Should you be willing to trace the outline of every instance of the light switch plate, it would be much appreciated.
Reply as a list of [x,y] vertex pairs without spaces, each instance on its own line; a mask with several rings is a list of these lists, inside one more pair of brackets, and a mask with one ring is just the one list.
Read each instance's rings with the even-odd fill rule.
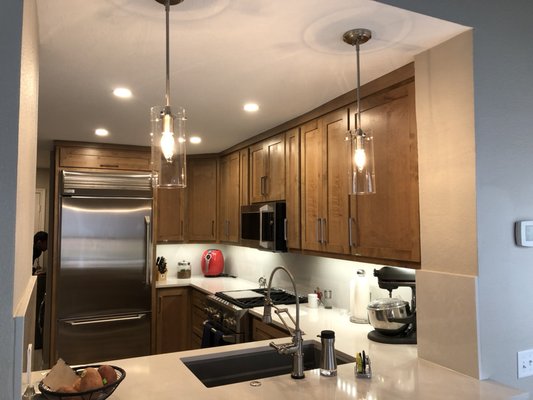
[[522,378],[533,375],[533,349],[521,351],[517,353],[517,358],[518,378]]

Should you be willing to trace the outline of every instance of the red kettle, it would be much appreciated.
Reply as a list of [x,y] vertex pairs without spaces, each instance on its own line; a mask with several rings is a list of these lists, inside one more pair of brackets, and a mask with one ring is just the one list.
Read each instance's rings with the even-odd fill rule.
[[201,262],[201,266],[204,276],[209,277],[213,277],[218,276],[222,274],[224,269],[224,258],[221,250],[215,249],[208,249],[203,252]]

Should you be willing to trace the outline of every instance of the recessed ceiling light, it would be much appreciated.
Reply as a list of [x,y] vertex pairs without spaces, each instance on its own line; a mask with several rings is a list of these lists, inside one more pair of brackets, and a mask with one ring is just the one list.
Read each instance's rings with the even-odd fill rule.
[[113,90],[113,94],[118,97],[123,98],[128,98],[132,97],[132,93],[130,89],[124,88],[117,88]]
[[201,143],[202,139],[200,137],[196,136],[192,136],[191,138],[190,136],[189,142],[193,144],[197,144]]
[[98,136],[108,136],[109,132],[109,131],[103,128],[99,128],[95,130],[95,134]]
[[254,103],[246,103],[243,108],[245,111],[250,112],[255,112],[259,110],[259,108],[258,104]]

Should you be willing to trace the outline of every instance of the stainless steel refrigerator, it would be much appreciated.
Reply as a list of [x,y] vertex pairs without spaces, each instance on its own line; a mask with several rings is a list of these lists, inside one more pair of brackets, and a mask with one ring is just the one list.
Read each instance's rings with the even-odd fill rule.
[[149,175],[80,173],[76,172],[63,172],[60,199],[60,222],[59,265],[56,278],[56,311],[57,318],[56,355],[70,364],[81,364],[146,355],[150,354],[151,286],[151,245],[152,190]]

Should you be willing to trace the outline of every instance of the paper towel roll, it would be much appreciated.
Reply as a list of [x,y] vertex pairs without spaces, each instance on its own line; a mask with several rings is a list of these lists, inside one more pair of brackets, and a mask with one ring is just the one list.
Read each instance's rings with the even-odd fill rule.
[[368,323],[367,306],[369,302],[370,292],[368,282],[363,269],[357,271],[357,277],[350,282],[350,312],[351,314],[350,321],[356,323]]

